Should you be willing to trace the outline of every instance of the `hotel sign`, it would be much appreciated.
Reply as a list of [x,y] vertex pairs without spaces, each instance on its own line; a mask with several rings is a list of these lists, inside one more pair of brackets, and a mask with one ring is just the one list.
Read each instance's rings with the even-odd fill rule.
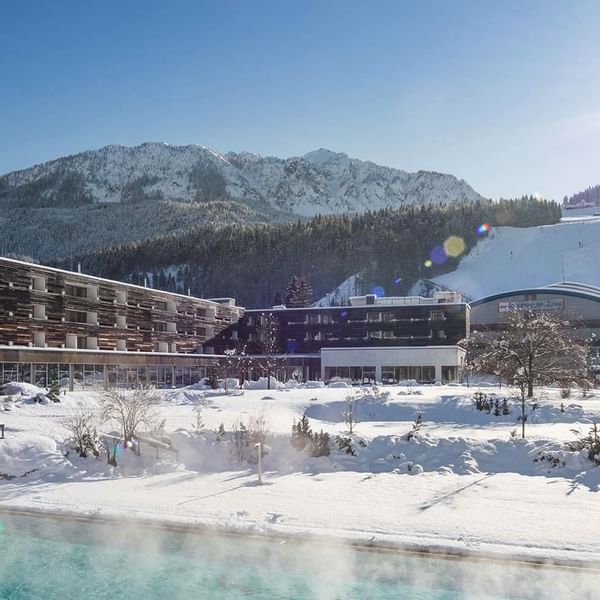
[[550,300],[512,301],[508,302],[498,302],[498,312],[502,313],[514,311],[559,311],[563,309],[563,299],[556,299]]

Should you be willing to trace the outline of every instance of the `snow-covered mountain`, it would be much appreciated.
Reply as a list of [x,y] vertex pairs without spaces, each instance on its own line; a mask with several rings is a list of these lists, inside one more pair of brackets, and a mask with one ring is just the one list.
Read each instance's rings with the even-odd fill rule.
[[147,200],[207,201],[228,199],[242,201],[262,210],[271,209],[276,221],[276,213],[306,216],[351,212],[410,204],[423,204],[433,202],[474,201],[481,198],[467,183],[451,175],[422,171],[411,173],[351,158],[344,154],[321,149],[302,156],[285,159],[261,156],[244,152],[223,154],[201,146],[176,146],[159,143],[146,143],[135,147],[114,145],[61,158],[0,177],[0,205],[15,207],[71,207],[94,203],[136,202]]
[[584,283],[600,287],[600,263],[597,258],[600,253],[600,218],[591,218],[566,220],[558,224],[527,228],[501,227],[493,229],[488,237],[481,240],[461,262],[455,271],[434,278],[433,282],[460,292],[469,299],[476,299],[492,294],[517,289],[545,286],[564,281]]

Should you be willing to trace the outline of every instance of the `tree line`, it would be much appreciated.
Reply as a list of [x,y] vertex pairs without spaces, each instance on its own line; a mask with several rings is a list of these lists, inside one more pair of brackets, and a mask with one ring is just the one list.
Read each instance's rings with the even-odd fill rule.
[[411,206],[352,214],[325,216],[319,215],[311,219],[279,224],[232,224],[221,226],[200,226],[147,240],[119,245],[77,258],[86,273],[142,284],[149,274],[152,286],[202,297],[232,296],[247,308],[270,306],[276,294],[284,290],[292,275],[301,273],[312,287],[315,299],[321,297],[351,275],[359,272],[366,292],[373,286],[381,287],[386,294],[404,294],[417,279],[433,277],[456,268],[461,256],[450,256],[441,264],[427,264],[432,248],[441,245],[452,235],[464,239],[466,254],[479,240],[478,227],[485,222],[492,227],[505,225],[523,227],[557,223],[561,215],[560,206],[553,202],[524,197],[518,200],[482,201],[444,205]]

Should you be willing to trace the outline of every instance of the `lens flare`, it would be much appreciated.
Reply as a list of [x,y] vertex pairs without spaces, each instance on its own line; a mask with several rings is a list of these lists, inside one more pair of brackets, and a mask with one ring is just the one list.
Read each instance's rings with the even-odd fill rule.
[[374,286],[371,291],[372,294],[378,297],[382,297],[385,296],[385,291],[383,287],[379,286]]
[[430,268],[432,265],[433,264],[431,260],[429,260],[429,259],[425,261],[424,264],[425,267]]
[[483,223],[475,229],[475,233],[476,232],[478,236],[482,237],[486,235],[491,229],[490,225],[486,223]]
[[348,312],[345,310],[344,310],[340,312],[340,318],[346,320],[348,316]]
[[402,279],[401,277],[398,277],[394,279],[393,282],[394,285],[399,285],[401,283]]
[[440,265],[446,262],[448,258],[445,250],[443,246],[439,245],[433,248],[430,253],[430,258],[433,264]]
[[461,255],[465,250],[465,245],[464,241],[461,237],[457,236],[451,236],[447,238],[443,245],[446,255],[450,257],[457,257]]

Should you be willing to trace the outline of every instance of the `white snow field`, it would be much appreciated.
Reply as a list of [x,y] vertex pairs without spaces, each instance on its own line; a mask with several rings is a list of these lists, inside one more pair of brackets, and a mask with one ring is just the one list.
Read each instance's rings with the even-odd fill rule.
[[509,227],[494,227],[489,236],[481,240],[461,261],[455,271],[434,278],[433,281],[453,290],[459,291],[468,298],[477,299],[485,296],[510,290],[550,285],[562,281],[577,282],[600,286],[600,264],[596,259],[600,250],[600,216],[580,219],[569,219],[555,225],[523,228]]
[[[98,411],[101,392],[68,392],[59,403],[32,403],[37,390],[29,386],[22,395],[0,396],[0,422],[6,423],[5,439],[0,440],[0,509],[140,520],[162,524],[198,526],[280,536],[322,536],[382,547],[399,547],[508,556],[520,559],[597,562],[600,551],[600,471],[583,452],[569,450],[564,443],[577,439],[572,428],[587,434],[594,419],[600,418],[600,396],[593,393],[584,399],[578,391],[561,401],[558,390],[545,390],[527,424],[527,440],[511,438],[511,430],[518,429],[515,406],[511,415],[497,416],[476,411],[471,396],[476,389],[501,398],[511,393],[506,388],[453,386],[390,386],[358,389],[358,419],[352,441],[356,457],[337,450],[334,437],[347,429],[341,414],[345,397],[357,391],[348,387],[247,390],[237,395],[188,388],[161,391],[160,419],[166,419],[165,431],[178,455],[142,444],[140,457],[130,450],[120,451],[117,468],[107,465],[106,457],[82,459],[69,451],[63,422],[79,405]],[[270,424],[269,453],[264,459],[263,485],[258,485],[255,464],[239,463],[234,456],[230,433],[219,442],[215,431],[222,422],[228,433],[234,422],[263,414]],[[313,430],[331,433],[331,456],[315,458],[290,446],[291,423],[306,413]],[[206,429],[194,432],[194,410],[200,405]],[[420,412],[423,426],[410,441],[406,438]],[[106,423],[99,430],[111,431]]]

